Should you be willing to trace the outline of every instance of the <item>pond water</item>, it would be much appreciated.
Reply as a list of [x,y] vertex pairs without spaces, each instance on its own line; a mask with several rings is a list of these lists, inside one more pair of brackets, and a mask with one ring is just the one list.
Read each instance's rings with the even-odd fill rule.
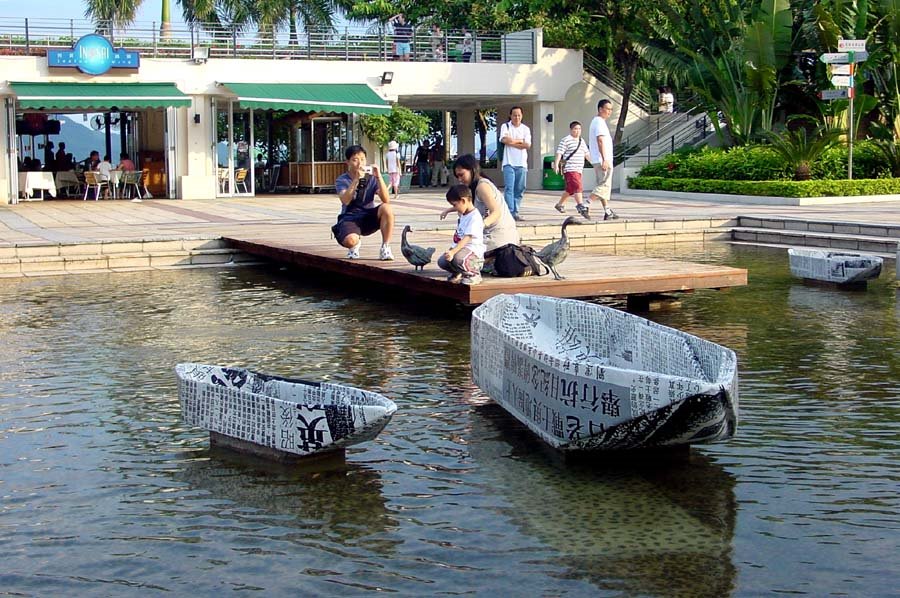
[[[399,595],[743,596],[776,593],[866,596],[895,595],[900,537],[900,333],[900,306],[892,266],[863,293],[808,286],[790,278],[784,250],[715,246],[679,249],[679,257],[750,268],[749,287],[687,294],[678,308],[649,314],[651,318],[734,348],[740,359],[741,422],[735,440],[694,448],[687,457],[630,462],[609,456],[590,466],[561,464],[470,383],[468,314],[392,304],[302,282],[306,276],[276,268],[176,271],[3,280],[0,292],[0,595],[178,595],[261,590],[287,595],[361,595],[376,590]],[[207,433],[182,425],[173,365],[181,361],[236,364],[275,373],[347,383],[378,391],[396,400],[400,410],[377,440],[348,450],[346,460],[291,470],[209,449]]]

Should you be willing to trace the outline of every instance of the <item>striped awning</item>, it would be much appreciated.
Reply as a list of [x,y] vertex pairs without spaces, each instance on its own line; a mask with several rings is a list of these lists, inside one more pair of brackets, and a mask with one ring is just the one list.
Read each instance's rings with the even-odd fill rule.
[[11,82],[10,86],[15,94],[18,109],[67,109],[108,110],[115,107],[120,110],[148,108],[191,106],[191,98],[178,90],[174,83],[84,83],[66,82],[62,83],[34,82]]
[[391,110],[390,104],[379,96],[372,88],[365,84],[273,83],[221,83],[225,88],[235,94],[241,107],[249,108],[354,114],[388,114]]

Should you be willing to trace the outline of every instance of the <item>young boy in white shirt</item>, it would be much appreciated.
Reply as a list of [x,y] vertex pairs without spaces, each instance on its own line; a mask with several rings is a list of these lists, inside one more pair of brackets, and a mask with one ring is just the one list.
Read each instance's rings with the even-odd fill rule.
[[389,175],[390,186],[393,193],[393,199],[396,200],[399,196],[399,191],[401,176],[401,162],[399,154],[399,143],[393,140],[388,143],[388,151],[385,157],[386,161],[387,171]]
[[482,280],[480,272],[483,264],[485,251],[483,218],[474,205],[470,189],[465,185],[460,184],[450,188],[446,195],[447,200],[459,215],[456,229],[453,238],[453,246],[438,258],[438,266],[451,273],[447,281],[469,285],[479,284]]

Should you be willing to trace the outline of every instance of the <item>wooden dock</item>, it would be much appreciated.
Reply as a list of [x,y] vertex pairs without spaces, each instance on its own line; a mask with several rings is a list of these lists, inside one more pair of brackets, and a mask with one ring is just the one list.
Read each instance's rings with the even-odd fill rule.
[[[436,260],[418,272],[400,255],[398,239],[392,244],[396,260],[385,262],[376,259],[381,240],[376,236],[364,239],[361,260],[346,260],[346,250],[332,240],[300,241],[286,240],[283,235],[273,240],[254,237],[227,236],[223,240],[235,249],[271,260],[353,280],[373,283],[406,294],[417,294],[450,300],[466,305],[478,305],[495,295],[507,293],[527,293],[569,298],[584,298],[606,296],[628,296],[629,307],[641,308],[652,297],[663,293],[742,286],[747,284],[747,270],[724,266],[642,257],[603,255],[572,250],[568,258],[557,270],[565,279],[556,281],[552,274],[539,277],[499,278],[485,276],[481,284],[471,286],[447,282],[447,272],[437,267]],[[415,244],[443,249],[448,245],[447,235],[417,234]]]

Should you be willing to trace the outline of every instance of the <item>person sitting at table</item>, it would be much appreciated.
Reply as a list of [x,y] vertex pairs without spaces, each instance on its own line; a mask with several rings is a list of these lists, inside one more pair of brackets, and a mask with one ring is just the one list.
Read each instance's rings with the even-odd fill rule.
[[116,168],[124,172],[131,172],[137,169],[134,163],[129,157],[128,153],[124,152],[120,154],[120,161]]
[[36,158],[33,158],[30,163],[30,165],[28,169],[29,171],[38,172],[42,170],[42,164],[40,160]]
[[31,158],[26,156],[24,159],[20,158],[18,160],[18,164],[17,164],[19,172],[24,172],[28,171],[30,164]]
[[72,153],[66,153],[59,169],[62,171],[70,171],[75,169],[74,157]]
[[100,154],[96,149],[90,152],[89,157],[84,160],[80,162],[83,166],[84,170],[96,170],[100,162]]

